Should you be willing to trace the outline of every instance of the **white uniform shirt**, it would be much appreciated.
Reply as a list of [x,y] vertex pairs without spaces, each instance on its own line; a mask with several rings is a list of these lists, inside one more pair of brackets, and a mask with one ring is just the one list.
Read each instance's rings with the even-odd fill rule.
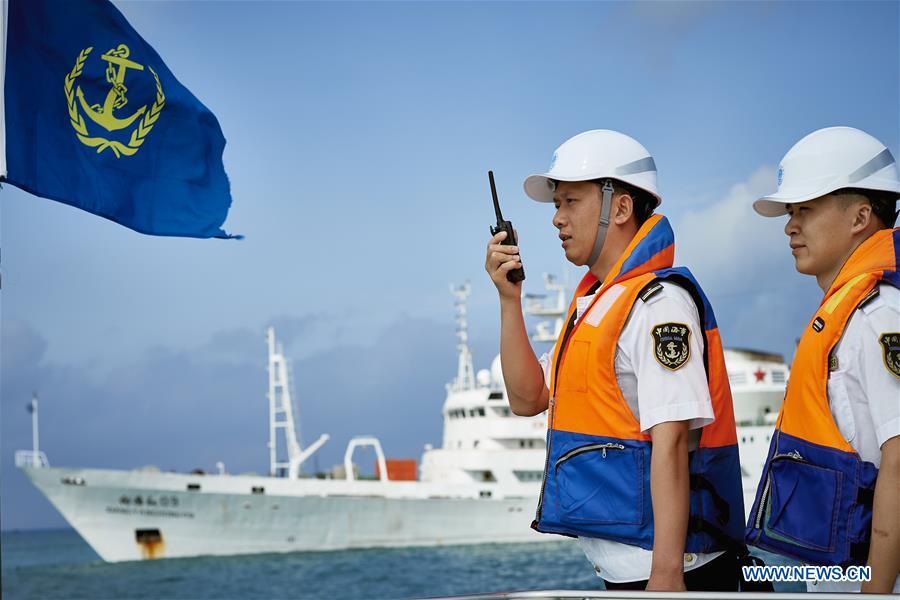
[[[714,415],[704,366],[702,329],[697,308],[688,292],[676,285],[663,281],[663,289],[646,301],[637,300],[618,340],[615,357],[615,370],[618,384],[629,407],[640,423],[641,430],[645,433],[661,422],[688,421],[692,433],[689,438],[689,451],[698,446],[699,429],[713,421]],[[598,576],[613,583],[644,580],[650,577],[652,551],[606,539],[580,537],[579,541],[588,559],[593,563]],[[674,372],[662,367],[655,358],[655,343],[651,331],[655,325],[670,322],[686,324],[690,330],[690,356],[685,365]],[[612,286],[586,315],[580,314],[589,304],[593,296],[578,300],[578,318],[586,320],[582,326],[598,324],[614,302],[625,289],[621,286]],[[692,570],[719,556],[722,552],[707,554],[685,553],[685,570]],[[552,356],[551,351],[539,358],[548,388]]]
[[[900,435],[900,379],[892,374],[885,365],[884,351],[879,340],[882,333],[900,333],[900,289],[882,283],[879,295],[858,310],[854,311],[836,348],[837,369],[831,372],[827,384],[827,393],[831,412],[840,431],[849,444],[859,453],[861,459],[880,466],[882,444],[891,438]],[[859,591],[860,583],[813,583],[807,586],[810,591]],[[900,576],[893,587],[893,593],[900,593]]]

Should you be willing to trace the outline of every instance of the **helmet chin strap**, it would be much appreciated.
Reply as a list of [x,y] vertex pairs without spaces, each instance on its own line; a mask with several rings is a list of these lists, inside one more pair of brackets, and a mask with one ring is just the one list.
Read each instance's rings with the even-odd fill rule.
[[597,232],[592,251],[586,264],[590,269],[597,260],[602,250],[609,224],[609,216],[611,211],[612,199],[614,189],[610,179],[606,179],[603,184],[601,189],[602,193],[601,207]]

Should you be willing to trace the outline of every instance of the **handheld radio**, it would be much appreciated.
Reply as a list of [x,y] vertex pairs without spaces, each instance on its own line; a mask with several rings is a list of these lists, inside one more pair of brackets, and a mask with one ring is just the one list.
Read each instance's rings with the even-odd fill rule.
[[[491,234],[495,235],[501,231],[505,231],[507,236],[500,244],[506,246],[513,245],[517,245],[517,239],[511,222],[503,219],[499,205],[493,174],[489,169],[488,174],[497,222],[496,227],[490,227]],[[507,277],[508,281],[515,283],[525,280],[524,268],[520,267],[507,272]]]

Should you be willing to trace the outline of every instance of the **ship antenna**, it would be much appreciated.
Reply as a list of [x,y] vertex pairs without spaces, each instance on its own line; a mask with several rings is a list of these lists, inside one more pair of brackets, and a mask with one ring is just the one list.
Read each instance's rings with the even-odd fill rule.
[[32,450],[19,450],[15,452],[15,461],[16,467],[23,468],[36,468],[50,467],[45,453],[40,450],[39,439],[38,416],[38,397],[37,392],[33,392],[31,401],[25,407],[30,414],[32,423]]
[[41,467],[39,457],[40,457],[39,442],[38,413],[38,396],[36,390],[33,394],[29,409],[31,413],[32,419],[33,449],[32,459],[34,468]]
[[472,355],[468,345],[467,320],[467,310],[466,301],[471,291],[470,282],[466,281],[463,285],[457,286],[451,285],[450,290],[455,299],[454,304],[456,311],[456,332],[458,340],[457,348],[459,353],[458,358],[458,368],[457,375],[451,385],[453,391],[461,391],[475,388],[475,380]]

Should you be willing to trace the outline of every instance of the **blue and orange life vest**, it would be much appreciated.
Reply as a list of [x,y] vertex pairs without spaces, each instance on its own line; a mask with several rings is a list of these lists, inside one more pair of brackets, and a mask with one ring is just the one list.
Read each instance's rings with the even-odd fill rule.
[[[660,280],[670,281],[688,290],[697,305],[703,329],[704,350],[703,357],[716,420],[702,429],[698,448],[689,454],[690,490],[690,516],[686,552],[710,552],[741,544],[744,514],[741,478],[732,402],[722,348],[713,312],[699,285],[685,268],[673,268],[674,236],[666,218],[656,214],[646,221],[600,286],[580,320],[575,321],[576,299],[569,306],[569,328],[560,335],[552,360],[550,383],[551,400],[547,439],[547,462],[534,528],[541,532],[604,538],[652,550],[653,542],[653,520],[650,487],[651,440],[627,405],[616,378],[614,365],[617,342],[638,297]],[[577,288],[575,298],[583,296],[599,282],[589,271]],[[590,322],[590,310],[601,301],[610,307],[598,323]]]
[[880,281],[900,288],[900,274],[896,268],[900,259],[900,229],[879,231],[858,247],[844,265],[800,339],[786,392],[746,531],[746,541],[765,549],[814,564],[843,566],[866,563],[870,536],[874,487],[878,471],[874,464],[862,460],[840,432],[829,407],[827,388],[831,356],[855,310],[872,294]]

